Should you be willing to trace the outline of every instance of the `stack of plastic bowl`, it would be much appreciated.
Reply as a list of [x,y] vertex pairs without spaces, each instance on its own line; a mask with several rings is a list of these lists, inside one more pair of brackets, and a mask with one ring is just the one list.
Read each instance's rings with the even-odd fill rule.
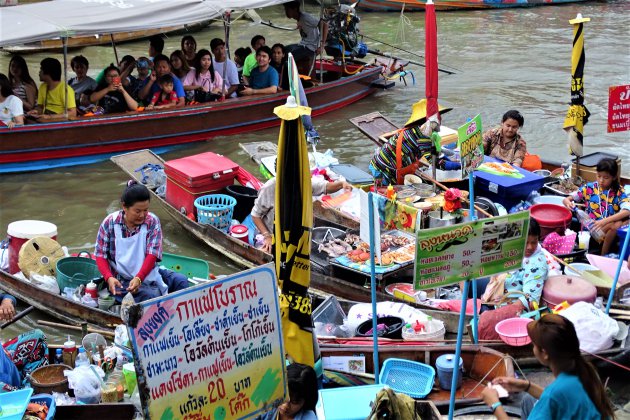
[[106,311],[107,311],[114,305],[115,301],[114,297],[110,295],[106,295],[108,296],[98,298],[98,305],[99,309]]

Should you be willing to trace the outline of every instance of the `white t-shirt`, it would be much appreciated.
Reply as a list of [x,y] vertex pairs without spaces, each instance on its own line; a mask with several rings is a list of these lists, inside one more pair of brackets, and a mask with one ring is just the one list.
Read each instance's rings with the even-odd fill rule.
[[3,102],[0,102],[0,120],[5,124],[13,120],[14,117],[24,115],[23,108],[23,104],[21,100],[17,97],[13,95],[9,95]]
[[[213,59],[213,64],[215,71],[219,73],[223,78],[224,74],[224,64],[227,63],[225,71],[225,86],[228,91],[231,86],[239,85],[239,80],[238,71],[235,63],[231,59],[226,59],[226,61],[219,63]],[[236,97],[238,93],[234,92],[230,97]]]

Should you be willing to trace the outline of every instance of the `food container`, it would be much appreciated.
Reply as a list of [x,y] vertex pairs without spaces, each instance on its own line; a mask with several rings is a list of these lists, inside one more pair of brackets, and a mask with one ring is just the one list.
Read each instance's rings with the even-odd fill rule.
[[565,301],[571,304],[580,301],[591,303],[595,302],[597,291],[595,286],[583,278],[576,276],[558,275],[560,276],[552,276],[548,278],[544,285],[542,296],[543,303],[548,307],[552,308]]
[[57,226],[49,222],[34,220],[20,220],[8,224],[7,231],[9,242],[8,254],[9,262],[9,272],[11,275],[20,271],[18,264],[19,253],[22,246],[31,239],[38,237],[47,237],[56,240],[57,236]]
[[543,239],[550,233],[554,231],[562,234],[571,223],[572,214],[570,210],[563,206],[552,204],[535,204],[530,209],[530,215],[537,221],[541,228],[541,234],[540,238]]
[[63,371],[72,369],[70,366],[61,364],[42,366],[30,373],[30,382],[33,389],[36,394],[44,393],[49,394],[56,392],[65,393],[69,390],[67,377],[64,376]]
[[[441,389],[450,390],[451,388],[453,372],[455,367],[455,354],[444,354],[446,355],[439,356],[436,361],[436,368],[439,380],[439,385]],[[456,387],[458,390],[461,386],[463,378],[463,360],[460,356],[458,368],[460,372],[458,378]]]

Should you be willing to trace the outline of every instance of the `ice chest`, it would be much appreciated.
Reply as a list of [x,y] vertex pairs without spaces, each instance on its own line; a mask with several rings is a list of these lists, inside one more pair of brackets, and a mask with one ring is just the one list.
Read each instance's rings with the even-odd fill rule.
[[[594,153],[582,156],[579,161],[580,165],[579,176],[588,182],[593,182],[597,180],[597,173],[596,168],[599,161],[604,158],[610,158],[616,160],[619,167],[619,174],[621,174],[621,161],[618,156],[602,152]],[[577,172],[576,164],[576,158],[572,158],[572,173],[574,176]]]
[[[545,178],[518,167],[514,167],[525,177],[518,178],[496,175],[481,171],[474,171],[475,185],[475,196],[481,196],[486,197],[494,202],[498,202],[508,210],[522,200],[526,199],[533,190],[538,190],[544,186]],[[486,156],[483,162],[500,162],[500,161]]]
[[192,213],[196,215],[194,204],[196,198],[221,190],[228,186],[233,184],[239,165],[224,156],[209,152],[165,162],[165,173],[167,177],[166,200],[167,202],[187,215]]
[[316,409],[319,418],[324,418],[327,420],[362,420],[367,418],[371,411],[370,403],[374,401],[379,391],[384,388],[385,384],[377,384],[373,385],[368,385],[326,389],[319,390],[319,397]]

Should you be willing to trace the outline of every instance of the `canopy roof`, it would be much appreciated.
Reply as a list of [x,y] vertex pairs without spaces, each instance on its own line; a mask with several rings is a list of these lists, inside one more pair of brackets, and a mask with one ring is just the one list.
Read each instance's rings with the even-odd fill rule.
[[241,10],[268,6],[283,3],[288,0],[71,0],[57,0],[17,6],[0,8],[0,46],[12,46],[54,38],[87,35],[117,33],[186,25],[220,17],[225,11]]

